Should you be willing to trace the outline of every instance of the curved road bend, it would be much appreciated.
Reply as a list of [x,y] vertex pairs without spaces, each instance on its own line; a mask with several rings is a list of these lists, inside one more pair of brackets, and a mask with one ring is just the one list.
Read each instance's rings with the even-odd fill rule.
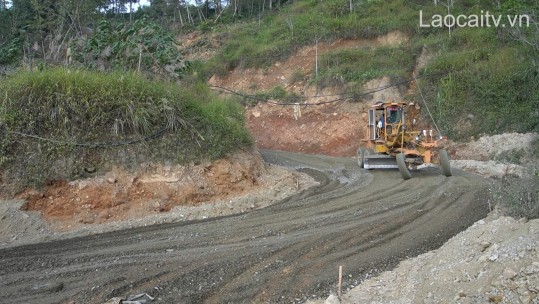
[[403,181],[397,171],[366,171],[358,168],[353,159],[264,151],[263,155],[268,162],[298,168],[314,176],[322,184],[276,205],[244,214],[201,221],[175,223],[113,232],[104,234],[0,250],[0,303],[102,303],[111,298],[143,293],[162,299],[161,303],[283,303],[302,302],[311,296],[324,297],[335,288],[339,265],[344,265],[344,287],[350,286],[368,275],[393,267],[401,260],[438,247],[450,238],[487,214],[488,182],[482,178],[456,170],[454,177],[446,178],[435,167],[414,173],[411,180]]

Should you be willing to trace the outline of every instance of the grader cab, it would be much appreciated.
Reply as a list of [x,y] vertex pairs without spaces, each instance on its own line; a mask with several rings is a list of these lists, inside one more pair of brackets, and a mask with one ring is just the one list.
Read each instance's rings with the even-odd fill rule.
[[419,124],[419,115],[420,107],[415,104],[409,104],[402,102],[380,102],[371,106],[368,111],[368,123],[367,138],[362,140],[357,152],[358,165],[362,168],[369,169],[382,169],[395,168],[399,170],[403,179],[411,179],[410,169],[414,170],[429,164],[438,164],[445,176],[452,176],[447,150],[442,149],[443,138],[435,131]]

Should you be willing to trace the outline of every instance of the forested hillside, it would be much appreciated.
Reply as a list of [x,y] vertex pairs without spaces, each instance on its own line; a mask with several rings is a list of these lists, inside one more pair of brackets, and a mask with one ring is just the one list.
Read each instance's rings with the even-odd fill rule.
[[[425,48],[434,57],[420,74],[432,75],[421,80],[427,100],[431,102],[437,120],[447,134],[457,138],[465,138],[471,135],[509,131],[538,131],[539,33],[537,21],[538,1],[482,1],[460,0],[435,1],[371,0],[290,1],[278,0],[188,1],[156,0],[141,3],[137,1],[80,1],[68,0],[58,1],[2,0],[1,5],[0,63],[34,67],[63,64],[100,69],[141,70],[164,79],[176,80],[194,75],[190,80],[206,82],[213,74],[224,74],[233,69],[253,67],[263,68],[292,55],[301,46],[344,39],[372,38],[397,30],[410,36],[410,43],[381,49],[336,50],[321,57],[318,70],[312,75],[298,75],[319,86],[343,85],[347,88],[343,93],[357,93],[367,80],[388,75],[397,81],[409,79],[416,59]],[[214,57],[204,61],[186,62],[175,46],[183,43],[174,37],[197,30],[218,40],[219,50]],[[486,13],[503,19],[497,27],[495,23],[447,27],[423,26],[437,14],[444,16],[475,15],[484,17]],[[508,23],[513,16],[515,24]],[[408,98],[420,99],[415,95]]]
[[69,180],[102,174],[117,166],[137,169],[147,163],[185,164],[218,159],[239,149],[251,146],[252,141],[244,122],[243,110],[237,101],[219,97],[204,84],[196,82],[179,82],[191,73],[190,65],[180,56],[173,33],[161,24],[154,6],[147,8],[135,15],[127,13],[125,9],[137,3],[93,1],[2,1],[1,6],[0,65],[4,74],[0,83],[0,182],[0,193],[13,193],[28,185],[40,186],[51,180]]

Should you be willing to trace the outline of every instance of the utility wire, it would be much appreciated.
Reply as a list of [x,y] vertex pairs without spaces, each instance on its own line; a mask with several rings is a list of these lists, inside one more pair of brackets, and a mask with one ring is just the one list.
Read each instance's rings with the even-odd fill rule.
[[[385,86],[369,91],[365,92],[361,91],[350,92],[342,94],[334,94],[311,96],[286,96],[281,99],[290,99],[294,100],[303,99],[313,99],[325,97],[330,97],[346,95],[351,95],[338,98],[327,101],[312,103],[303,103],[300,105],[309,106],[314,106],[328,104],[342,101],[363,96],[368,95],[394,87],[401,85],[410,83],[416,80],[421,78],[430,77],[438,75],[444,75],[448,73],[435,73],[433,74],[428,74],[412,78],[412,79],[402,81]],[[298,102],[275,102],[268,99],[265,99],[257,95],[252,95],[241,93],[226,87],[212,85],[209,87],[226,94],[236,95],[241,97],[246,98],[260,102],[264,102],[269,104],[285,106],[290,106],[298,104]]]
[[[125,141],[115,142],[89,143],[76,143],[46,138],[35,135],[14,131],[5,131],[5,133],[52,143],[59,145],[94,148],[103,147],[115,147],[147,142],[158,138],[162,136],[171,128],[165,127],[152,134],[149,135],[142,138]],[[302,103],[303,106],[314,106],[334,103],[371,94],[388,89],[389,88],[409,83],[418,79],[428,77],[448,74],[446,73],[436,73],[416,77],[406,81],[402,81],[366,92],[359,91],[342,94],[335,94],[312,96],[300,96],[296,97],[292,96],[283,97],[289,99],[307,99],[347,95],[351,96],[338,98],[327,101],[312,103]],[[290,103],[276,102],[261,98],[255,95],[247,95],[224,87],[211,85],[211,88],[218,90],[223,93],[237,95],[246,98],[261,102],[265,102],[270,104],[284,106],[292,106],[300,104],[297,102]],[[441,134],[439,129],[430,111],[419,86],[416,81],[417,87],[422,99],[438,133]]]
[[417,81],[416,83],[415,83],[417,87],[424,104],[431,119],[434,124],[435,127],[437,131],[438,135],[442,136],[442,134],[439,129],[433,116],[423,95],[418,83]]

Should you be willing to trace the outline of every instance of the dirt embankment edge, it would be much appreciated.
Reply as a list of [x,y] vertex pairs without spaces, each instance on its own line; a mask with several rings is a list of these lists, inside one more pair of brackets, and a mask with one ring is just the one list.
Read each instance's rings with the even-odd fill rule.
[[239,151],[234,154],[216,161],[182,166],[165,166],[161,165],[149,166],[144,170],[132,172],[117,168],[103,176],[80,180],[55,182],[40,190],[29,189],[18,195],[18,199],[0,200],[0,248],[94,234],[117,230],[167,223],[205,219],[241,213],[271,205],[318,184],[313,178],[305,174],[265,163],[258,151]]

